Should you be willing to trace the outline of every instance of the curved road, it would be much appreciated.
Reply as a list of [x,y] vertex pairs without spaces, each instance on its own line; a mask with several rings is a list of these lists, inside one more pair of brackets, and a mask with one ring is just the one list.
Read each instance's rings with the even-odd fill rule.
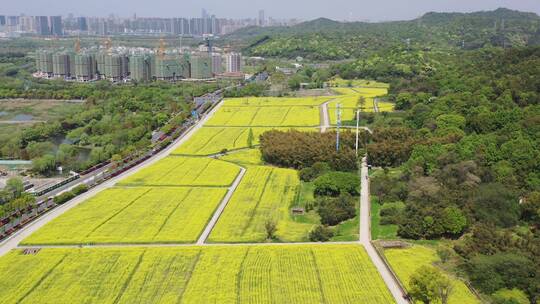
[[190,138],[193,134],[199,130],[202,126],[221,106],[222,102],[220,102],[187,132],[168,147],[151,158],[115,177],[93,188],[87,192],[62,205],[57,207],[38,218],[9,237],[0,243],[0,257],[4,255],[16,247],[21,241],[46,224],[82,202],[98,193],[115,185],[119,180],[131,175],[144,168],[151,165],[167,156],[179,146]]

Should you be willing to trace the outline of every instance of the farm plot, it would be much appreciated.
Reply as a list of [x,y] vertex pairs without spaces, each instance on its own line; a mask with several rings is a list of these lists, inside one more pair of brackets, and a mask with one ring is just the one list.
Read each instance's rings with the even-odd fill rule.
[[206,124],[206,126],[222,127],[285,127],[308,126],[315,126],[319,125],[319,110],[318,106],[272,106],[258,107],[254,106],[244,107],[239,107],[223,106]]
[[240,171],[239,167],[229,163],[209,158],[191,157],[181,157],[169,156],[148,167],[147,167],[121,181],[116,185],[127,186],[206,186],[210,187],[221,186],[230,186]]
[[23,255],[21,250],[15,250],[0,259],[0,271],[11,275],[0,276],[0,302],[5,303],[199,303],[320,303],[356,303],[379,304],[394,303],[391,295],[362,247],[358,245],[314,245],[276,246],[260,246],[157,248],[123,248],[73,249],[43,249],[36,254]]
[[[435,251],[428,247],[416,245],[406,249],[388,249],[384,251],[384,253],[391,266],[405,287],[408,288],[410,278],[416,271],[419,267],[427,265],[431,265],[439,260]],[[458,279],[452,279],[453,285],[453,290],[448,303],[451,304],[475,304],[480,302],[472,293],[462,281]]]
[[390,102],[386,102],[380,101],[378,102],[379,112],[391,112],[395,110],[395,104]]
[[246,149],[228,154],[221,157],[219,159],[230,162],[242,165],[263,165],[264,163],[262,159],[262,155],[259,149]]
[[228,99],[224,101],[224,107],[233,106],[253,107],[270,106],[317,106],[323,103],[328,100],[334,98],[331,96],[318,96],[316,97],[295,97],[291,98],[277,97],[260,97],[238,98],[234,98]]
[[386,83],[384,83],[371,80],[359,79],[351,79],[353,80],[339,78],[335,78],[330,81],[330,84],[334,86],[343,87],[364,87],[383,88],[387,88],[390,86]]
[[[174,155],[209,155],[219,153],[225,150],[231,151],[249,147],[248,138],[250,128],[253,133],[253,138],[252,145],[258,145],[260,135],[265,132],[273,129],[282,130],[287,130],[291,128],[263,127],[203,127],[186,142],[174,151],[171,153]],[[312,131],[315,129],[309,128],[294,128],[297,130],[307,130]]]
[[[329,107],[335,110],[336,107],[339,102],[341,108],[348,108],[355,109],[359,107],[358,101],[359,102],[360,95],[356,94],[358,95],[349,95],[342,97],[337,98],[328,103]],[[374,105],[373,101],[373,97],[365,97],[364,112],[373,112]]]
[[224,196],[227,188],[216,188],[160,187],[156,188],[144,187],[134,188],[113,188],[104,191],[74,208],[52,221],[23,241],[24,244],[71,244],[104,243],[185,243],[195,242]]
[[314,224],[295,222],[289,213],[300,184],[296,170],[259,166],[248,167],[247,172],[210,235],[209,242],[260,242],[266,240],[265,223],[269,220],[276,222],[277,226],[277,238],[282,241],[306,241],[308,232]]

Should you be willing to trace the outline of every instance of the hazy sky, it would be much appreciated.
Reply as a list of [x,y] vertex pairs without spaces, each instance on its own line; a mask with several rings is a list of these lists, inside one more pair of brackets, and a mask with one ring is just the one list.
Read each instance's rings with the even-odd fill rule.
[[501,7],[533,12],[540,14],[540,0],[324,0],[217,0],[94,0],[0,0],[0,14],[52,15],[57,14],[65,15],[72,13],[76,15],[95,16],[106,16],[112,13],[121,16],[130,16],[135,13],[139,16],[152,17],[189,17],[200,16],[202,8],[206,8],[209,13],[222,17],[238,18],[243,17],[256,17],[259,9],[265,9],[266,15],[276,18],[298,18],[306,20],[321,17],[326,17],[338,20],[395,20],[412,19],[419,16],[428,11],[451,11],[466,12],[482,10],[490,10]]

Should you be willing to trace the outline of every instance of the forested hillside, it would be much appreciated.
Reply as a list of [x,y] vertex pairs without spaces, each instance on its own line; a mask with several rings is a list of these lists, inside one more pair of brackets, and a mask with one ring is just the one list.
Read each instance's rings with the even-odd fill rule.
[[226,37],[228,41],[233,40],[244,45],[244,52],[256,56],[292,58],[300,56],[316,60],[338,60],[358,57],[386,47],[398,45],[406,46],[408,41],[412,47],[432,48],[433,47],[475,49],[488,45],[508,47],[534,45],[540,42],[540,17],[535,14],[518,12],[506,9],[499,9],[494,11],[473,13],[428,13],[416,20],[375,23],[356,22],[342,23],[323,18],[307,22],[291,27],[258,28],[254,27],[240,30]]
[[[387,68],[377,68],[361,60],[350,67],[337,67],[334,72],[392,80],[391,98],[404,113],[404,118],[394,118],[376,128],[368,151],[371,165],[398,168],[397,174],[387,171],[375,179],[373,190],[381,202],[394,209],[384,221],[398,225],[397,236],[409,239],[454,239],[452,246],[461,261],[460,266],[468,275],[474,285],[483,293],[491,294],[503,288],[517,288],[526,292],[534,304],[539,297],[540,205],[540,98],[540,47],[520,49],[485,48],[477,51],[461,51],[454,54],[399,51],[389,51],[387,55]],[[400,65],[407,66],[407,74],[392,70]],[[405,202],[403,207],[393,206],[395,202]]]

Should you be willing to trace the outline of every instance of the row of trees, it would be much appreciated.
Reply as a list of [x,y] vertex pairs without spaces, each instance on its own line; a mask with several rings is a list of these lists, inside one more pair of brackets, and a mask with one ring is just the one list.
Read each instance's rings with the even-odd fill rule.
[[[333,170],[344,171],[355,171],[358,167],[355,149],[355,134],[349,131],[340,133],[340,145],[339,150],[336,150],[336,132],[330,132],[323,133],[315,132],[304,132],[293,130],[286,131],[272,130],[262,134],[260,138],[260,147],[263,159],[268,163],[279,166],[300,169],[310,167],[317,162],[326,162]],[[369,136],[367,132],[363,132],[361,142],[365,141],[364,137]]]

